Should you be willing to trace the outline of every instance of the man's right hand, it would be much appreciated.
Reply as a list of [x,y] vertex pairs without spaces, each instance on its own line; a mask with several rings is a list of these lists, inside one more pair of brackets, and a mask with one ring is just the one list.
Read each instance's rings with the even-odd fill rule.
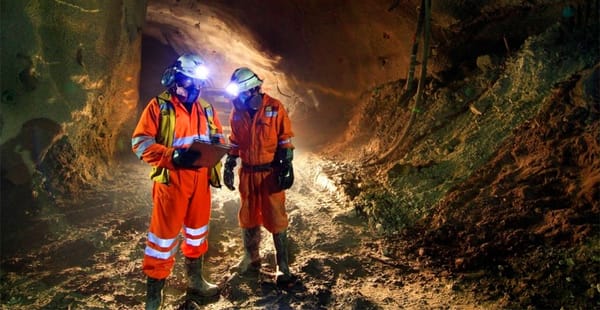
[[175,149],[172,159],[175,166],[181,168],[198,168],[192,164],[201,156],[201,152],[194,151],[188,148],[189,149]]
[[228,189],[232,191],[235,190],[234,183],[234,175],[233,170],[235,167],[237,163],[237,156],[228,155],[224,166],[223,180],[225,185]]

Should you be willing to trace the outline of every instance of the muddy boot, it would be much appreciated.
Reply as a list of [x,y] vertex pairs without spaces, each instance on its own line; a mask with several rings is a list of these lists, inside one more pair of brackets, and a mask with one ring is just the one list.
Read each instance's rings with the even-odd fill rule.
[[286,231],[275,234],[273,234],[273,238],[276,251],[276,258],[277,262],[278,270],[276,277],[276,284],[281,287],[288,288],[292,286],[296,280],[295,276],[290,273],[288,262],[288,241]]
[[188,285],[187,294],[196,296],[205,297],[209,297],[214,296],[218,294],[218,287],[215,285],[206,281],[203,277],[202,273],[203,267],[203,256],[197,258],[185,258],[185,266],[186,272],[188,279]]
[[149,277],[147,279],[147,290],[146,305],[145,310],[156,310],[161,309],[162,305],[163,297],[163,288],[165,283],[165,279],[156,279]]
[[259,248],[261,237],[261,233],[260,226],[252,228],[248,229],[242,229],[243,236],[244,251],[244,255],[240,262],[234,267],[237,272],[241,274],[251,271],[259,271],[261,263],[260,261]]

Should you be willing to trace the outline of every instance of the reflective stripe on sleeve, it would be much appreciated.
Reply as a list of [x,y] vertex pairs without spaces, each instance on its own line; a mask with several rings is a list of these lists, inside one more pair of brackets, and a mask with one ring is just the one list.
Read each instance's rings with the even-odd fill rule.
[[151,145],[156,143],[154,137],[148,136],[140,136],[132,139],[132,147],[137,149],[136,150],[136,156],[140,159],[147,148]]
[[210,137],[207,135],[193,135],[195,136],[190,136],[179,138],[174,139],[173,143],[173,147],[178,148],[185,147],[183,146],[191,145],[194,141],[199,140],[203,142],[211,143],[210,142]]
[[287,144],[291,143],[291,139],[285,139],[287,140],[283,140],[279,141],[278,145],[279,144],[280,145]]

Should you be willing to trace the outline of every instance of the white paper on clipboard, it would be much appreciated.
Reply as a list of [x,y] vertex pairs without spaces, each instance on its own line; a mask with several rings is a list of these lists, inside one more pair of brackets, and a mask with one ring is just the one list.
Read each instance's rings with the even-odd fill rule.
[[198,141],[194,141],[190,147],[190,149],[201,153],[201,157],[192,164],[197,167],[214,167],[221,158],[232,148],[228,145],[222,144],[212,144]]

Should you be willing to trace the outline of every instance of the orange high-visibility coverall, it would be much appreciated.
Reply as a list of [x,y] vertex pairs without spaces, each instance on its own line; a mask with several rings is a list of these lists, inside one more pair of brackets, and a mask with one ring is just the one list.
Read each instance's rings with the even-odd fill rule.
[[[209,224],[211,205],[211,196],[209,184],[209,169],[204,167],[196,169],[181,169],[174,166],[172,156],[175,149],[189,147],[195,138],[210,143],[210,133],[207,119],[203,110],[199,103],[195,101],[189,113],[176,96],[171,96],[170,101],[175,111],[175,117],[173,145],[170,147],[157,143],[160,127],[161,110],[156,98],[152,99],[143,111],[132,137],[132,148],[138,157],[153,166],[169,169],[169,184],[154,182],[152,191],[153,207],[142,269],[147,276],[158,279],[163,279],[170,275],[175,261],[174,256],[177,250],[178,236],[180,231],[184,237],[181,247],[184,257],[195,258],[202,256],[208,249],[207,237]],[[214,123],[217,127],[217,134],[222,142],[222,127],[213,108]]]
[[238,214],[240,228],[252,228],[261,225],[271,233],[280,233],[288,227],[288,220],[285,208],[285,192],[279,188],[277,181],[277,170],[271,167],[264,169],[255,169],[273,162],[277,148],[293,148],[291,141],[293,134],[290,120],[282,103],[264,93],[262,103],[255,115],[251,117],[248,111],[234,107],[230,115],[231,133],[229,137],[232,148],[229,155],[239,156],[243,165],[239,171],[239,188],[241,204]]

